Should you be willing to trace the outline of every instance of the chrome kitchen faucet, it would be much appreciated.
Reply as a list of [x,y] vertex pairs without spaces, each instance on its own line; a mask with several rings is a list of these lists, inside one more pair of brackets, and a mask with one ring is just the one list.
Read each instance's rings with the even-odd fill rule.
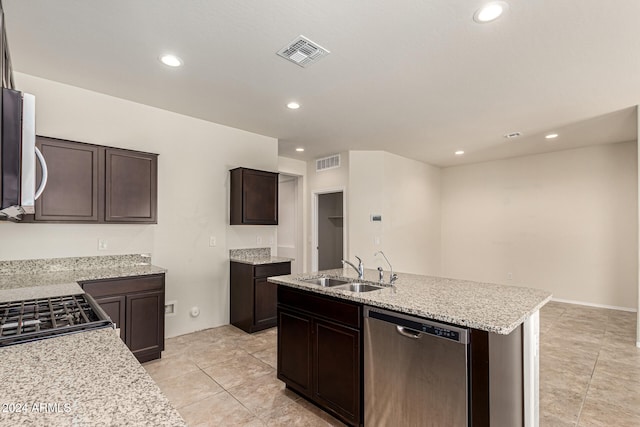
[[359,263],[357,268],[352,262],[342,259],[341,261],[343,265],[347,264],[351,266],[358,274],[358,279],[363,281],[364,277],[364,266],[361,259],[357,256],[354,257],[357,258]]

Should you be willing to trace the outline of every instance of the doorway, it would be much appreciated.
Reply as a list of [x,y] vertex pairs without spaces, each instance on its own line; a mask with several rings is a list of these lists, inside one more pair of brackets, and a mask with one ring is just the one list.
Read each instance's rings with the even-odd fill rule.
[[344,257],[344,191],[328,191],[315,194],[315,203],[314,228],[315,246],[313,268],[315,270],[322,270],[338,268],[342,267],[341,261]]
[[300,192],[301,188],[299,176],[279,174],[278,201],[277,251],[277,255],[283,257],[292,258],[291,267],[291,274],[303,273],[303,255],[302,232],[302,211],[300,208],[299,203],[302,198]]

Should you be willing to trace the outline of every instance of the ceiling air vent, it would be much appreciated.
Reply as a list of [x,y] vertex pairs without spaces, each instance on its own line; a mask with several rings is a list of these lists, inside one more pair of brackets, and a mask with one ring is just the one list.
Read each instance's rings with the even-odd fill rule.
[[325,158],[316,159],[316,172],[331,169],[340,168],[340,155],[336,154]]
[[314,42],[301,35],[277,52],[278,55],[302,67],[306,67],[311,64],[316,62],[331,52]]

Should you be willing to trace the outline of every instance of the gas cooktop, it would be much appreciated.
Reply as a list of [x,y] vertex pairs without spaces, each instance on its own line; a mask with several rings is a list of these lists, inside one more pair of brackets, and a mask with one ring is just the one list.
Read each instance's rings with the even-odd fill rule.
[[79,294],[66,296],[0,303],[0,347],[57,336],[63,334],[78,332],[108,327],[113,327],[111,320],[89,294]]

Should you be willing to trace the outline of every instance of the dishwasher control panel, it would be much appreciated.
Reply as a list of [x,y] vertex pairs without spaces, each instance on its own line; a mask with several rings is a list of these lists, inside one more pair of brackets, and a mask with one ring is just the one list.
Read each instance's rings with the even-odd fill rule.
[[395,325],[405,331],[410,331],[416,334],[416,338],[421,334],[426,334],[443,338],[463,344],[468,344],[468,330],[464,328],[454,326],[412,316],[408,316],[401,313],[391,312],[387,310],[379,309],[372,307],[365,307],[365,317],[375,318]]

